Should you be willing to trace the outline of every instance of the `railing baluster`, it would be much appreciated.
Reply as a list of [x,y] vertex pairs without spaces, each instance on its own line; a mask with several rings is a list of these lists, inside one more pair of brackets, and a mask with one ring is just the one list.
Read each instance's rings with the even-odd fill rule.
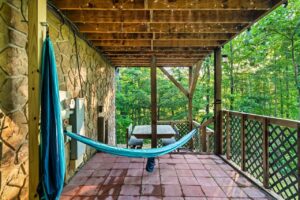
[[227,111],[226,116],[227,120],[226,118],[226,156],[229,161],[231,158],[231,147],[230,149],[231,144],[230,135],[230,115],[229,111]]
[[264,118],[262,123],[263,133],[263,168],[263,184],[265,188],[269,188],[269,151],[268,153],[269,145],[269,132],[268,128],[269,124],[269,120],[266,118]]
[[245,127],[245,122],[246,116],[247,115],[243,114],[241,116],[241,170],[244,171],[245,171],[245,167],[246,151],[246,144],[245,146],[246,141],[246,137],[245,132],[246,128]]

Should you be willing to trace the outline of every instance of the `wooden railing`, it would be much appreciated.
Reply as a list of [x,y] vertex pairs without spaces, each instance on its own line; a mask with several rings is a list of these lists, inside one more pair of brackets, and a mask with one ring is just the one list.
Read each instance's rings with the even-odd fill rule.
[[[208,127],[212,124],[213,124],[214,120],[215,119],[211,118],[207,120],[201,125],[201,127],[199,122],[193,121],[193,128],[199,127],[198,128],[198,133],[193,137],[192,142],[185,145],[184,148],[188,149],[195,152],[213,153],[214,149],[214,130],[213,130]],[[166,124],[174,126],[178,129],[179,133],[178,139],[190,132],[190,128],[189,123],[187,120],[170,120],[166,121],[158,121],[158,124]]]
[[193,126],[195,127],[199,127],[198,134],[199,132],[199,140],[200,146],[198,152],[211,153],[213,153],[214,149],[214,130],[207,127],[210,125],[214,122],[214,118],[211,118],[205,121],[201,124],[195,121],[193,121]]
[[287,120],[251,114],[222,110],[222,140],[221,144],[224,157],[232,162],[247,174],[258,181],[264,187],[272,191],[286,199],[300,199],[300,121]]

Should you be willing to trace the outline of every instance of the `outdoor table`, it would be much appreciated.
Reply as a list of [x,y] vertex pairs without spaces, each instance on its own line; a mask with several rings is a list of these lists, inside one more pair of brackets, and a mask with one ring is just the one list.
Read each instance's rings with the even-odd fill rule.
[[[132,134],[133,135],[137,138],[142,139],[151,139],[151,125],[138,125],[136,126],[135,126],[133,131]],[[170,138],[175,136],[176,134],[175,130],[173,129],[171,125],[157,125],[157,137],[158,139],[165,138]]]

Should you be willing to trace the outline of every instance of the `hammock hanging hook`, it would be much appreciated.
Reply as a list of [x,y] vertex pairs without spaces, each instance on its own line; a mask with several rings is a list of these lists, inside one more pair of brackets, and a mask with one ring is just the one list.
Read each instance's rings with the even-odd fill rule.
[[48,22],[41,22],[41,26],[47,27],[46,28],[46,35],[48,38],[49,34],[49,26]]

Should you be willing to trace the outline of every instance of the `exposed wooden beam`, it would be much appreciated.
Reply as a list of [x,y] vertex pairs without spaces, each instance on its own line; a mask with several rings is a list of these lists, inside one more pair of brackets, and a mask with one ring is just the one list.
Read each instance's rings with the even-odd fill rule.
[[170,79],[168,80],[172,80],[171,81],[188,99],[189,95],[189,94],[187,90],[173,77],[167,70],[162,67],[160,67],[160,70]]
[[[149,57],[110,57],[110,60],[115,61],[119,60],[120,62],[120,60],[129,61],[149,61]],[[166,61],[187,61],[191,60],[192,61],[202,59],[201,57],[187,58],[178,57],[176,58],[164,58],[160,57],[159,60],[157,57],[157,62]]]
[[103,52],[107,52],[114,51],[112,52],[119,51],[125,52],[123,51],[132,52],[138,52],[147,51],[152,53],[155,52],[168,52],[172,51],[174,52],[193,51],[207,51],[211,52],[213,49],[213,47],[155,47],[153,51],[151,51],[150,47],[132,47],[128,46],[124,47],[117,46],[115,47],[108,46],[104,47],[99,47]]
[[154,10],[171,9],[178,9],[182,10],[186,9],[191,10],[249,10],[266,10],[273,6],[279,0],[269,0],[261,1],[263,0],[242,1],[230,0],[226,1],[220,0],[212,0],[208,1],[190,0],[164,1],[147,0],[143,1],[120,1],[114,2],[110,0],[92,0],[94,1],[86,0],[79,1],[69,0],[62,1],[60,0],[52,0],[56,6],[63,10],[108,10],[106,9],[125,10],[129,9],[132,10],[139,10],[150,9]]
[[[117,62],[119,63],[115,63],[114,66],[123,67],[151,67],[151,63],[150,62],[146,63],[139,63],[141,62],[135,63],[123,63]],[[188,67],[192,65],[193,64],[195,63],[181,63],[177,62],[175,63],[157,63],[157,67]]]
[[[178,53],[164,53],[156,54],[157,56],[157,58],[176,58],[180,57],[185,58],[200,58],[205,57],[209,54],[199,54],[193,53],[189,54],[184,52],[180,53],[182,54]],[[142,53],[138,54],[138,53],[133,54],[119,53],[107,53],[106,55],[111,58],[118,57],[122,57],[126,58],[131,57],[151,57],[151,53],[150,52],[148,53]]]
[[28,107],[29,149],[29,199],[34,200],[40,199],[37,192],[39,181],[39,162],[40,158],[39,153],[39,138],[40,104],[39,97],[40,85],[39,87],[40,80],[40,76],[41,56],[42,52],[43,36],[45,36],[45,27],[41,26],[41,22],[47,22],[47,0],[32,0],[28,5],[28,73]]
[[[157,65],[159,67],[176,66],[190,66],[195,63],[191,62],[184,62],[176,61],[178,62],[173,61],[175,62],[158,62]],[[112,62],[116,65],[138,65],[145,64],[149,66],[151,66],[148,64],[152,64],[150,62],[142,61],[131,62],[119,61],[115,61],[117,62]]]
[[152,137],[151,142],[151,146],[152,148],[156,148],[157,146],[157,74],[156,63],[156,59],[154,55],[153,55],[151,59],[151,133]]
[[100,12],[95,10],[84,10],[76,11],[70,10],[72,11],[64,11],[70,20],[76,23],[95,23],[112,22],[141,23],[148,23],[152,22],[169,23],[188,22],[207,23],[247,23],[251,22],[257,18],[265,12],[261,10],[219,10],[217,11],[211,10],[157,10],[153,11],[152,21],[150,21],[150,11],[142,10],[128,10],[130,11],[122,10],[123,11],[115,10],[104,10]]
[[202,62],[198,62],[195,67],[193,75],[190,86],[189,91],[191,97],[193,97],[194,93],[197,83],[200,72],[201,66],[202,66]]
[[[223,40],[212,41],[202,40],[154,40],[153,43],[154,47],[217,47],[221,45],[225,42],[227,41]],[[95,46],[108,47],[113,47],[117,46],[122,47],[151,47],[151,40],[102,40],[98,41],[97,39],[97,41],[93,41],[93,42]]]
[[203,47],[190,47],[186,48],[186,47],[177,48],[175,47],[171,48],[157,47],[152,51],[151,52],[150,48],[144,47],[123,47],[125,48],[117,47],[102,47],[102,52],[104,52],[106,54],[110,54],[117,53],[117,52],[124,53],[125,52],[129,54],[144,53],[149,53],[153,54],[160,53],[185,53],[183,52],[190,53],[197,53],[195,52],[204,53],[212,53],[213,48]]
[[93,41],[100,40],[153,40],[151,39],[160,40],[171,40],[169,39],[176,40],[227,40],[233,35],[229,33],[155,33],[103,33],[87,33],[85,35],[88,40],[95,40]]
[[148,23],[150,27],[150,32],[146,23],[134,23],[112,22],[99,22],[95,23],[76,23],[81,33],[150,33],[148,32],[155,33],[237,33],[249,24],[247,23],[224,23],[226,24],[218,23],[209,23],[193,22],[195,23],[189,22],[167,23]]

